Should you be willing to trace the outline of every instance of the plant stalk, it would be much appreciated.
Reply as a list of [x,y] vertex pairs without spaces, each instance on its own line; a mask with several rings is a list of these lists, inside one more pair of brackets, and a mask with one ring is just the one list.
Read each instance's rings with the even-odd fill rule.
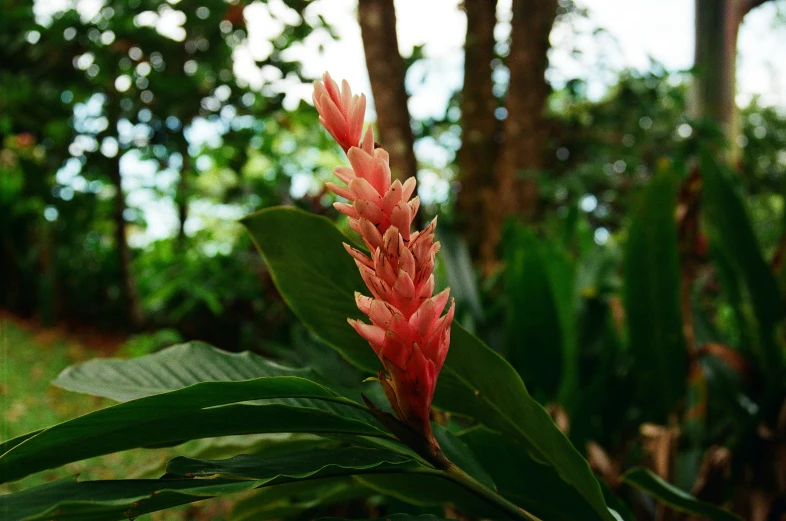
[[485,486],[454,464],[450,464],[447,469],[443,470],[430,469],[424,473],[441,476],[450,480],[468,490],[484,501],[509,514],[511,518],[526,521],[540,521],[539,519],[494,491]]

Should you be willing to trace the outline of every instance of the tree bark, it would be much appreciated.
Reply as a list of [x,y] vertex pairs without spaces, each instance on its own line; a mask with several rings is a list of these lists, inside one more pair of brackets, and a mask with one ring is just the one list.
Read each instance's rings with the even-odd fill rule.
[[135,282],[133,277],[131,252],[127,240],[127,225],[124,214],[126,207],[124,193],[122,187],[122,176],[120,170],[120,152],[115,157],[111,158],[109,175],[112,183],[116,189],[113,212],[113,219],[115,226],[114,235],[117,249],[122,301],[128,322],[134,328],[139,328],[143,321],[143,315]]
[[359,0],[358,15],[368,71],[377,115],[377,126],[380,135],[378,140],[389,153],[391,169],[394,178],[402,180],[417,174],[417,164],[414,152],[414,142],[407,103],[408,97],[405,87],[406,66],[399,52],[396,31],[396,18],[393,0]]
[[493,93],[492,70],[491,62],[494,58],[496,15],[497,0],[465,0],[464,4],[467,20],[465,47],[464,80],[461,97],[462,143],[457,155],[461,186],[457,200],[457,221],[470,248],[472,258],[478,258],[483,239],[487,232],[487,224],[492,220],[495,195],[493,170],[498,147],[496,138],[501,126],[494,113],[498,103]]
[[525,220],[532,220],[537,210],[538,188],[538,178],[544,165],[544,157],[547,135],[544,112],[549,90],[545,80],[545,73],[548,62],[549,36],[556,17],[558,0],[512,0],[511,38],[510,51],[506,63],[510,72],[510,80],[506,103],[507,115],[503,125],[504,139],[495,170],[496,197],[493,206],[495,212],[487,224],[487,231],[480,246],[480,260],[485,273],[493,270],[498,258],[497,252],[502,224],[507,217],[515,215]]
[[729,161],[736,164],[739,152],[736,142],[739,128],[735,99],[736,81],[737,37],[740,23],[750,10],[766,2],[768,0],[695,0],[695,62],[696,76],[693,83],[690,115],[695,118],[715,121],[720,127],[730,146]]

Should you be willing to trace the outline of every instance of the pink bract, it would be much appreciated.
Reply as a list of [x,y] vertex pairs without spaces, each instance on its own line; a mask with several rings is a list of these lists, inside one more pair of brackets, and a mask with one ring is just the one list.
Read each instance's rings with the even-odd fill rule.
[[345,152],[358,144],[362,130],[364,119],[366,100],[364,95],[352,95],[351,90],[347,82],[343,80],[341,89],[326,72],[323,78],[323,83],[314,82],[313,102],[320,115],[320,121],[337,142],[341,145]]
[[380,372],[380,382],[398,418],[431,440],[430,408],[438,376],[447,355],[455,306],[452,302],[446,314],[441,315],[450,299],[448,288],[434,296],[434,260],[440,245],[435,239],[436,218],[424,230],[412,232],[412,223],[419,207],[419,198],[414,195],[416,181],[411,177],[404,182],[392,181],[388,153],[381,148],[375,148],[373,131],[370,127],[360,141],[365,112],[365,97],[351,94],[350,86],[344,80],[341,90],[326,72],[321,83],[315,81],[314,102],[320,116],[320,121],[346,152],[350,165],[336,168],[335,175],[344,184],[328,183],[328,188],[350,202],[334,204],[335,208],[349,217],[350,227],[359,233],[371,253],[370,257],[361,251],[345,244],[372,296],[356,295],[357,306],[370,320],[370,324],[355,320],[348,320],[358,333],[369,342],[385,368],[387,375]]

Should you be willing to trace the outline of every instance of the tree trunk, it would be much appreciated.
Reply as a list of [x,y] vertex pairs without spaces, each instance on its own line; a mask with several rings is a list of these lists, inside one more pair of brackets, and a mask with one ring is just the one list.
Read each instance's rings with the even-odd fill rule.
[[114,234],[117,249],[119,268],[121,297],[124,310],[129,324],[134,328],[138,328],[142,325],[143,315],[135,282],[133,277],[131,252],[127,240],[127,226],[124,214],[126,207],[124,193],[122,187],[122,177],[120,171],[120,162],[121,154],[119,153],[114,157],[110,159],[110,178],[116,189],[113,212],[113,218],[115,226]]
[[768,0],[695,0],[695,60],[696,76],[693,83],[690,110],[691,116],[698,119],[708,119],[718,123],[730,146],[729,161],[736,163],[739,151],[736,145],[736,138],[739,131],[736,104],[735,105],[736,77],[737,40],[739,26],[746,14],[752,9],[766,2]]
[[503,123],[504,139],[495,169],[496,193],[493,206],[495,213],[486,225],[487,231],[480,246],[480,262],[485,272],[490,272],[497,263],[501,225],[508,216],[515,215],[525,220],[531,220],[537,211],[538,177],[543,167],[547,133],[545,126],[544,110],[549,90],[545,80],[545,72],[548,62],[549,37],[557,12],[558,0],[512,0],[511,38],[510,52],[506,63],[510,72],[510,82],[506,101],[507,117]]
[[467,17],[467,26],[465,46],[464,80],[461,98],[462,130],[462,143],[457,155],[461,186],[457,200],[457,221],[468,243],[472,258],[477,259],[483,239],[487,232],[487,223],[492,220],[495,192],[493,170],[498,147],[496,138],[501,126],[494,113],[497,103],[492,90],[491,63],[495,56],[494,50],[497,0],[465,0],[464,5]]
[[185,225],[188,215],[188,185],[191,166],[191,160],[188,149],[188,143],[182,131],[176,138],[178,149],[182,157],[182,161],[175,196],[175,202],[178,212],[178,231],[176,240],[178,247],[183,248],[185,245],[186,234],[185,233]]
[[402,180],[416,175],[417,167],[413,146],[414,142],[407,103],[408,97],[405,87],[405,79],[406,69],[404,61],[399,52],[396,31],[396,18],[393,0],[359,0],[358,14],[367,65],[377,116],[377,126],[380,135],[378,140],[389,153],[391,169],[394,178]]

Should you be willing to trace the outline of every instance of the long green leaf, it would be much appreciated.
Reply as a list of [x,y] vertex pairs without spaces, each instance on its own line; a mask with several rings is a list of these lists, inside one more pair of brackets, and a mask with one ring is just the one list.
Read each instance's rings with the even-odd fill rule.
[[311,370],[290,368],[279,365],[251,353],[228,353],[202,342],[191,342],[173,346],[153,354],[131,359],[94,359],[65,368],[52,383],[67,390],[105,397],[118,401],[125,401],[179,389],[198,383],[214,381],[238,381],[271,376],[296,376],[312,380],[315,376]]
[[[210,382],[198,384],[182,389],[126,402],[88,414],[46,429],[18,444],[0,456],[0,482],[12,481],[36,472],[86,458],[133,448],[180,443],[187,440],[226,435],[278,432],[340,433],[374,436],[387,436],[370,416],[363,414],[367,421],[347,417],[350,401],[340,397],[322,386],[298,377],[271,377],[239,382]],[[308,404],[331,403],[335,410],[277,404],[258,405],[238,404],[249,400],[294,398],[314,400]]]
[[743,333],[743,349],[752,353],[759,363],[761,370],[770,380],[779,382],[783,380],[784,354],[783,348],[776,339],[776,329],[784,317],[784,308],[776,277],[764,258],[753,228],[737,177],[706,153],[701,159],[701,171],[704,184],[703,203],[707,213],[706,224],[712,254],[715,258],[722,284],[734,308],[739,326]]
[[685,393],[688,366],[687,353],[683,334],[680,301],[680,274],[675,216],[676,204],[676,186],[672,177],[665,173],[657,173],[650,181],[634,213],[625,250],[624,268],[625,274],[624,296],[630,347],[634,360],[639,402],[647,413],[653,415],[648,419],[664,422]]
[[623,475],[622,480],[631,485],[648,493],[660,501],[681,512],[703,517],[715,521],[742,521],[742,519],[729,511],[712,504],[701,501],[680,489],[668,483],[648,469],[641,467],[637,467],[630,470]]
[[[385,516],[385,521],[449,521],[443,517],[439,517],[428,514],[420,516],[414,516],[410,514],[394,514],[391,516]],[[336,517],[322,517],[316,521],[344,521]],[[359,519],[353,521],[375,521],[371,519]]]
[[415,470],[421,467],[415,460],[399,454],[386,452],[377,449],[360,447],[345,447],[328,450],[321,448],[297,452],[288,451],[284,453],[268,455],[240,455],[224,460],[203,460],[184,457],[178,457],[170,461],[167,466],[167,477],[176,478],[195,478],[210,479],[223,478],[237,480],[270,480],[276,478],[282,481],[287,481],[315,476],[318,472],[319,477],[332,477],[347,474],[347,469],[380,473],[391,471]]
[[434,434],[441,448],[449,460],[486,487],[496,492],[497,486],[492,478],[479,462],[471,449],[460,439],[453,434],[446,428],[440,425],[434,425]]
[[489,519],[500,521],[512,519],[509,514],[483,500],[459,485],[435,475],[393,474],[360,475],[354,478],[365,486],[385,495],[419,507],[443,508],[448,505],[452,505],[460,511],[479,519]]
[[[260,377],[283,376],[294,376],[318,382],[324,380],[311,368],[296,368],[280,365],[253,353],[229,353],[201,342],[191,342],[170,347],[156,353],[131,359],[99,358],[71,366],[64,370],[53,383],[68,390],[124,401],[180,389],[197,383],[215,381],[241,381]],[[330,390],[356,402],[362,402],[359,386],[362,377],[358,376],[352,389],[331,385]],[[325,402],[313,402],[306,398],[278,400],[287,405],[314,407],[329,410],[334,407]],[[366,419],[367,413],[363,410],[345,410],[341,413],[357,419]],[[322,354],[339,358],[335,352],[328,350]],[[373,394],[376,388],[367,384],[366,392]]]
[[372,374],[376,372],[378,360],[368,345],[347,323],[347,318],[365,318],[355,305],[354,291],[364,289],[364,284],[356,268],[341,243],[350,241],[337,230],[327,218],[316,216],[291,208],[271,208],[256,213],[243,219],[243,223],[248,229],[260,252],[283,299],[304,324],[341,353],[349,361]]
[[530,227],[514,225],[509,228],[505,250],[506,269],[504,274],[506,294],[508,301],[506,326],[510,361],[530,387],[541,390],[546,401],[557,399],[565,406],[571,407],[578,385],[578,361],[575,318],[576,312],[576,298],[575,289],[576,267],[566,253],[554,245],[541,241]]
[[197,501],[253,489],[258,485],[252,481],[216,480],[212,481],[187,479],[173,480],[125,480],[77,482],[75,478],[67,478],[0,497],[0,518],[4,521],[104,521],[123,520],[135,516]]
[[313,479],[261,488],[248,497],[238,501],[233,506],[230,517],[231,521],[263,521],[271,519],[280,519],[293,516],[304,511],[318,507],[322,508],[338,503],[367,498],[371,495],[372,491],[358,484],[350,477],[334,477]]
[[529,452],[515,441],[483,427],[476,427],[459,436],[471,449],[485,469],[490,472],[502,495],[518,504],[539,518],[551,521],[566,521],[599,519],[592,505],[567,483],[550,467],[532,458]]
[[600,487],[588,464],[554,423],[549,415],[528,393],[526,388],[516,372],[503,358],[461,327],[453,325],[451,347],[438,387],[434,402],[439,406],[458,413],[471,416],[487,426],[519,441],[530,453],[533,458],[549,465],[591,505],[599,519],[611,519],[602,496]]
[[[371,349],[350,327],[345,327],[346,318],[360,316],[354,305],[354,291],[366,291],[354,264],[340,245],[346,239],[327,219],[290,208],[270,208],[246,217],[244,221],[261,252],[283,297],[306,326],[358,366],[372,373],[378,365]],[[598,519],[611,519],[598,484],[587,463],[566,438],[539,404],[531,398],[516,371],[495,352],[454,322],[450,350],[437,387],[436,406],[473,417],[492,428],[516,439],[537,459],[553,467],[563,480],[577,490],[595,510]]]
[[551,286],[544,252],[534,232],[530,228],[518,227],[510,229],[506,238],[504,283],[507,300],[506,319],[507,354],[510,361],[536,396],[544,402],[555,400],[563,370],[563,330],[557,307],[556,297]]
[[458,232],[448,229],[437,229],[437,237],[441,245],[440,252],[441,258],[435,269],[435,275],[438,281],[442,278],[444,285],[451,287],[451,296],[455,299],[457,307],[457,316],[463,308],[466,318],[474,321],[482,319],[483,312],[476,275],[467,243]]
[[194,460],[187,458],[177,458],[168,463],[168,475],[159,480],[129,480],[76,482],[71,479],[63,480],[0,497],[0,513],[6,514],[3,521],[62,520],[69,519],[82,521],[122,519],[220,495],[225,495],[264,486],[321,478],[372,473],[415,472],[420,468],[415,461],[400,455],[361,447],[345,447],[334,449],[316,449],[259,456],[244,455],[221,461]]

